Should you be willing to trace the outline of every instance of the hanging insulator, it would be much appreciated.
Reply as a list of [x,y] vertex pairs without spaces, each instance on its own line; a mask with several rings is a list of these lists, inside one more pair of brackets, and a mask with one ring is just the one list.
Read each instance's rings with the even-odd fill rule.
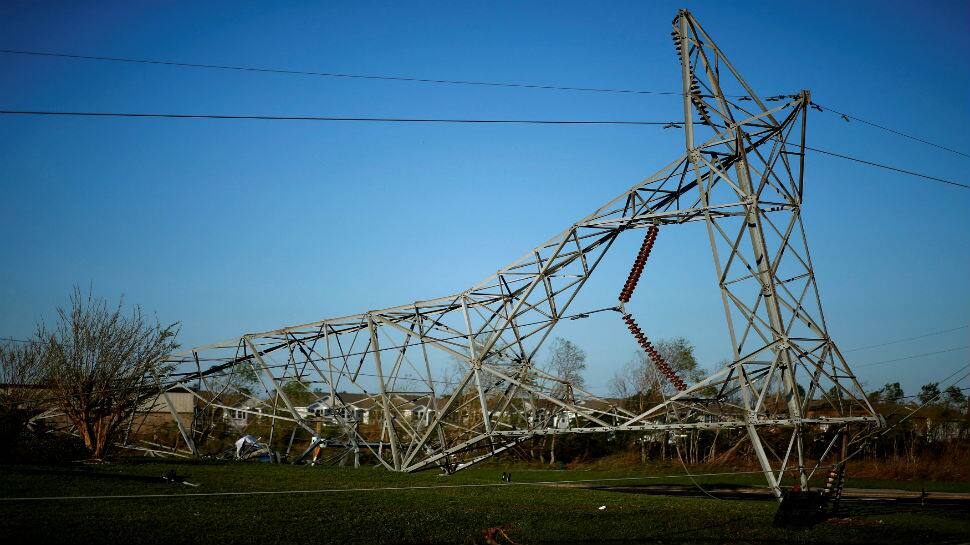
[[[636,323],[631,313],[621,314],[622,319],[643,350],[650,358],[659,372],[679,391],[683,391],[687,389],[687,385],[685,381],[680,378],[654,347]],[[620,295],[620,299],[625,302],[629,300],[629,295],[632,294],[632,287],[635,287],[636,280],[633,276],[637,269],[636,265],[631,273],[632,283],[630,278],[627,282],[633,286],[625,286]],[[656,226],[652,226],[650,229],[646,238],[655,237],[657,232]],[[645,251],[649,255],[649,248]]]
[[641,276],[647,262],[659,230],[656,226],[651,226],[645,235],[644,240],[631,268],[630,273],[620,293],[619,300],[624,303],[629,302]]

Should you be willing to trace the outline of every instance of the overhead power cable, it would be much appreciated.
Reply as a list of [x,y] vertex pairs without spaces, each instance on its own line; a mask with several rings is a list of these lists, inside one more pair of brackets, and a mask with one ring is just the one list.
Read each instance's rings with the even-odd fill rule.
[[[23,110],[0,110],[0,115],[13,115],[63,117],[141,118],[237,120],[334,122],[356,122],[444,124],[523,124],[546,125],[617,125],[640,126],[662,126],[666,128],[680,128],[684,123],[677,121],[605,120],[547,120],[525,119],[471,119],[449,118],[358,117],[322,116],[287,116],[154,113],[56,111]],[[803,147],[808,150],[868,165],[947,184],[970,190],[970,185],[884,164],[878,163],[808,146]],[[788,143],[797,146],[801,144]]]
[[970,327],[970,325],[965,325],[945,330],[936,331],[917,336],[894,340],[843,350],[841,352],[846,353],[864,350],[874,348],[911,341],[960,330]]
[[210,64],[105,56],[84,55],[9,49],[0,49],[0,53],[22,55],[116,62],[137,64],[160,65],[188,68],[209,69],[293,75],[314,76],[336,78],[413,82],[418,83],[534,89],[625,94],[656,95],[666,95],[683,96],[683,91],[668,91],[568,86],[505,82],[422,78],[414,77],[364,74],[267,68],[262,67]]
[[824,110],[828,110],[841,116],[847,120],[851,119],[859,122],[882,130],[912,140],[966,157],[970,157],[970,154],[965,153],[912,135],[891,128],[883,125],[860,118],[847,113],[841,112],[832,108],[815,103],[815,105]]
[[10,337],[0,337],[0,341],[14,342],[21,343],[26,343],[33,344],[38,343],[41,341],[31,340],[21,339]]
[[[232,65],[193,63],[164,60],[109,56],[86,55],[14,49],[0,49],[0,53],[15,55],[138,64],[168,66],[186,68],[220,70],[351,79],[410,82],[428,84],[439,84],[566,91],[665,96],[684,96],[683,91],[673,91],[554,85],[524,83],[445,79],[335,72],[286,69]],[[845,113],[813,102],[814,107],[821,111],[827,110],[842,116],[846,121],[853,120],[894,134],[909,139],[969,158],[969,154],[908,134],[898,130]],[[749,99],[749,95],[725,95],[732,98]]]
[[525,119],[471,119],[435,118],[366,117],[316,116],[231,115],[205,114],[143,113],[76,112],[68,111],[46,111],[0,110],[0,114],[13,115],[48,116],[114,117],[131,118],[207,119],[230,120],[295,121],[341,122],[419,123],[488,124],[535,124],[568,125],[572,124],[587,125],[675,125],[678,122],[664,121],[608,120],[547,120]]
[[945,179],[925,174],[884,164],[861,159],[841,154],[808,146],[804,146],[804,148],[815,152],[876,167],[935,181],[959,187],[966,189],[970,189],[970,184],[963,183]]
[[884,360],[858,365],[853,365],[854,369],[886,364],[929,356],[969,349],[970,345],[965,345],[963,346],[950,348],[937,351],[922,353],[891,359]]

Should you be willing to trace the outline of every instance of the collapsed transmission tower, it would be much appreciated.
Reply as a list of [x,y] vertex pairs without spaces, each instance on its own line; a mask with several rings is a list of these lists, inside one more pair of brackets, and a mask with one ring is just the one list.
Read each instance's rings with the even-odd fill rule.
[[[844,455],[845,436],[880,421],[827,330],[801,218],[809,91],[760,99],[689,11],[681,10],[673,21],[672,35],[682,74],[685,154],[478,285],[458,294],[239,337],[172,356],[173,371],[159,379],[163,391],[189,388],[205,408],[241,410],[229,400],[233,373],[255,373],[265,394],[243,411],[289,426],[289,444],[298,463],[327,451],[329,459],[344,461],[366,453],[389,470],[409,472],[437,467],[450,474],[537,437],[560,434],[627,432],[656,433],[737,428],[748,436],[752,452],[775,494],[780,496],[785,478],[805,488],[815,473],[824,474]],[[617,324],[624,323],[655,366],[665,396],[641,413],[597,397],[536,367],[538,350],[559,322],[572,316],[570,306],[618,237],[641,229],[646,235],[615,308]],[[687,382],[656,349],[626,308],[661,232],[689,222],[705,223],[731,342],[732,363],[698,382]],[[191,426],[176,419],[183,439],[195,455],[206,433],[204,419],[194,419]],[[443,359],[460,362],[461,373],[451,382],[441,381],[431,369]],[[354,409],[367,404],[374,409],[370,420]],[[307,395],[319,409],[307,410]]]

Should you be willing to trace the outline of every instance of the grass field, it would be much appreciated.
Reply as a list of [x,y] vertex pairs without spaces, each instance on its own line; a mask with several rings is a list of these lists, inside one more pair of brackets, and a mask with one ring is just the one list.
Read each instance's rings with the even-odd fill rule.
[[[762,543],[779,542],[824,543],[920,543],[962,542],[970,539],[970,518],[966,512],[917,506],[849,506],[843,519],[804,530],[773,529],[774,502],[642,495],[534,483],[550,481],[648,477],[650,472],[533,470],[497,466],[474,468],[446,478],[433,473],[395,474],[379,469],[324,468],[260,464],[163,463],[147,461],[93,466],[0,466],[0,494],[3,498],[60,496],[151,495],[141,498],[69,499],[0,501],[0,534],[5,542],[128,543],[360,543],[480,543],[486,528],[501,527],[516,543]],[[966,491],[967,484],[852,480],[850,486]],[[764,484],[759,475],[697,477],[701,484]],[[159,477],[171,469],[199,487],[164,483]],[[627,480],[622,483],[691,483],[686,478]],[[256,491],[290,493],[250,495],[183,495]],[[514,483],[506,485],[498,478],[503,471],[512,471]]]

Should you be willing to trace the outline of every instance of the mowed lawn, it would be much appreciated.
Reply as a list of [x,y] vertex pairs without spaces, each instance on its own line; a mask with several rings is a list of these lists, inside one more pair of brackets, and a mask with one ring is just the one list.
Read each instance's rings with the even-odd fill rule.
[[[696,542],[913,543],[970,541],[970,516],[965,512],[914,505],[848,507],[847,518],[804,530],[773,529],[774,502],[655,496],[533,483],[553,481],[646,477],[650,474],[627,471],[538,471],[497,466],[474,468],[445,478],[434,473],[396,474],[373,468],[333,468],[243,463],[164,463],[149,461],[91,466],[0,466],[0,497],[95,496],[153,495],[140,498],[57,499],[0,501],[0,535],[3,542],[122,543],[288,543],[481,543],[486,529],[500,527],[517,543],[692,543]],[[849,485],[953,491],[968,488],[963,484],[851,481]],[[758,475],[698,477],[699,483],[763,484]],[[602,484],[632,484],[691,483],[684,478],[607,481]],[[172,469],[199,487],[165,483],[159,477]],[[224,492],[287,492],[278,494],[202,495]],[[513,484],[505,484],[499,479],[503,470],[512,471]]]

